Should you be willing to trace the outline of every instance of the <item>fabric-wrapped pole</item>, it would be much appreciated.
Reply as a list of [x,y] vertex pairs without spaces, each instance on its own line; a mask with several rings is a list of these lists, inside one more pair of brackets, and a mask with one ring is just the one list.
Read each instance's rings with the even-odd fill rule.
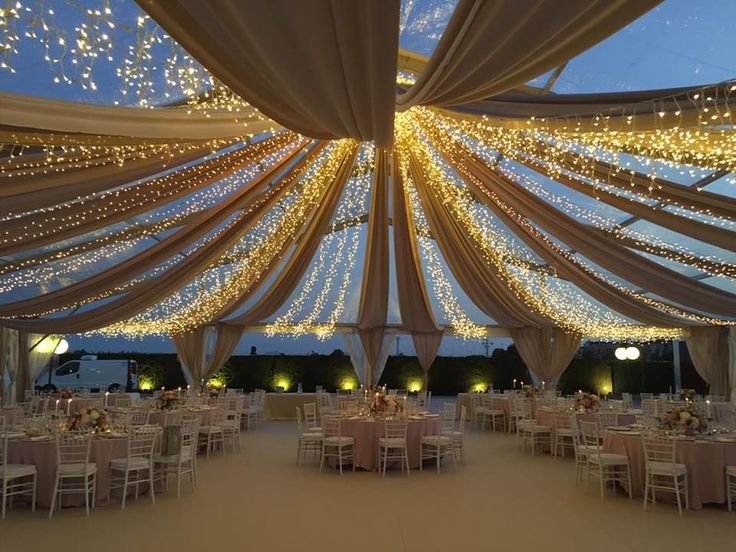
[[554,389],[560,376],[568,366],[580,346],[581,336],[563,330],[559,328],[545,328],[524,327],[509,329],[515,345],[522,359],[535,379],[535,383],[544,382],[547,389]]

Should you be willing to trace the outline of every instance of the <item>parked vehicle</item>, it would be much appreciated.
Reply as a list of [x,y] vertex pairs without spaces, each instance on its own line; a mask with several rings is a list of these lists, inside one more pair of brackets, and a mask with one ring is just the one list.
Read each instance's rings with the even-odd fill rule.
[[54,392],[62,388],[76,389],[83,388],[94,390],[115,392],[122,391],[136,391],[138,386],[137,362],[133,360],[98,360],[95,355],[86,355],[77,360],[67,361],[57,368],[44,372],[36,381],[36,387],[44,391]]

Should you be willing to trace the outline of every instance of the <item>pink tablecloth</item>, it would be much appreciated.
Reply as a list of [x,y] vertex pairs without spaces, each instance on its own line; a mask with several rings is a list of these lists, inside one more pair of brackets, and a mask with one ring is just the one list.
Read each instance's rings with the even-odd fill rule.
[[[166,417],[166,412],[162,411],[155,411],[150,413],[149,419],[149,423],[153,425],[158,425],[164,428]],[[200,417],[201,421],[201,425],[208,425],[210,416],[212,409],[198,410],[194,410]]]
[[[541,425],[549,427],[554,427],[554,410],[539,409],[536,414],[536,421]],[[632,424],[636,422],[636,415],[628,413],[617,413],[617,425],[623,426]],[[578,421],[595,421],[595,418],[593,414],[576,414]]]
[[[55,441],[10,440],[8,444],[8,458],[10,463],[35,464],[38,472],[37,506],[42,507],[50,507],[55,479],[57,462]],[[127,438],[94,438],[91,447],[90,460],[97,464],[98,471],[97,480],[96,501],[98,505],[106,502],[110,497],[109,482],[109,464],[112,459],[125,457],[127,453]],[[84,504],[84,497],[81,493],[77,495],[66,495],[63,499],[63,506],[70,505],[80,506]]]
[[[691,509],[701,509],[703,504],[714,503],[726,503],[724,474],[726,465],[736,465],[736,443],[726,443],[682,440],[676,444],[676,461],[686,465],[688,470],[689,500]],[[644,491],[644,454],[640,436],[605,431],[603,435],[603,451],[627,455],[630,459],[633,490],[638,496],[642,496]]]
[[[349,436],[355,438],[355,466],[367,470],[376,470],[378,465],[379,438],[384,435],[384,426],[383,421],[343,420],[341,432],[343,436]],[[423,420],[410,420],[408,425],[407,438],[409,464],[411,468],[418,468],[420,463],[420,439],[426,435],[435,435],[439,433],[440,429],[439,419],[434,418]]]

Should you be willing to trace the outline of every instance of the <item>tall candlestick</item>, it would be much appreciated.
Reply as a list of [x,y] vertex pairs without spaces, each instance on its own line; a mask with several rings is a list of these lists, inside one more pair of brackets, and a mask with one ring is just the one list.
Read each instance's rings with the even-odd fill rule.
[[71,411],[71,408],[72,398],[69,398],[67,404],[67,415],[70,415]]
[[55,405],[55,416],[58,416],[59,414],[59,409],[60,401],[61,400],[57,399]]
[[109,391],[105,393],[104,402],[104,407],[106,408],[108,405],[108,401]]

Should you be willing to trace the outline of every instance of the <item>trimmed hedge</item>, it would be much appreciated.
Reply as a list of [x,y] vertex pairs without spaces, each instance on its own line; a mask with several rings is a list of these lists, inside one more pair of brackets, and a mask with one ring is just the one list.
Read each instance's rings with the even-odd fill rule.
[[[358,387],[358,382],[348,356],[338,350],[330,355],[267,355],[233,356],[216,377],[234,388],[275,390],[279,385],[287,391],[296,391],[299,382],[305,392],[314,390],[316,385],[323,385],[328,389]],[[670,386],[674,387],[673,366],[672,361],[641,361],[629,362],[576,358],[560,378],[559,387],[566,395],[579,389],[603,394],[614,393],[667,392]],[[496,350],[491,358],[480,356],[458,357],[438,357],[429,372],[429,387],[435,395],[450,395],[477,389],[485,389],[490,385],[497,389],[512,388],[513,380],[531,382],[530,374],[512,346],[507,350]],[[145,381],[153,388],[174,388],[186,385],[175,354],[123,353],[99,353],[99,359],[133,359],[138,362],[140,381]],[[391,356],[379,382],[391,388],[403,388],[416,389],[422,385],[424,374],[415,356]],[[707,388],[692,367],[682,363],[682,384],[686,387],[693,387],[703,394]],[[78,358],[80,354],[69,353],[61,356],[61,362]]]

